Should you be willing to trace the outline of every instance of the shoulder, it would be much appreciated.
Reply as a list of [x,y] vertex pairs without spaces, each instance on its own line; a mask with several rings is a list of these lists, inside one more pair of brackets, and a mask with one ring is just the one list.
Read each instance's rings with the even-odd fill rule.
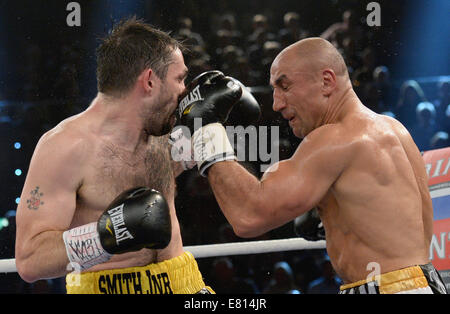
[[64,157],[71,161],[82,161],[91,152],[93,145],[92,137],[88,133],[82,126],[83,122],[79,116],[73,116],[62,121],[56,126],[42,135],[37,144],[35,150],[35,155],[38,154],[47,159],[56,159],[59,157]]
[[[381,120],[376,122],[377,117],[370,117],[362,115],[356,115],[344,123],[327,124],[316,129],[307,135],[302,141],[294,155],[298,162],[307,158],[311,158],[315,159],[317,163],[322,164],[335,168],[343,169],[356,157],[362,152],[372,151],[379,144],[380,136],[375,129],[383,130],[392,129],[389,125]],[[386,124],[385,126],[376,126],[377,123]],[[393,139],[394,132],[390,132]]]
[[346,135],[345,129],[341,123],[337,123],[335,124],[327,124],[315,129],[304,138],[304,140],[311,141],[325,141],[329,142],[331,140],[337,140],[342,139],[343,135]]
[[73,191],[80,186],[84,178],[92,149],[92,145],[91,141],[79,127],[72,125],[73,121],[65,120],[52,129],[42,135],[33,153],[27,175],[25,184],[28,188],[32,186],[41,186],[53,191],[68,190]]
[[303,172],[305,171],[313,173],[316,177],[317,172],[328,175],[334,178],[345,169],[351,159],[353,154],[353,150],[351,142],[351,138],[345,131],[341,125],[337,124],[330,124],[319,127],[307,135],[300,144],[292,157],[288,160],[289,164]]
[[325,154],[343,152],[349,148],[348,144],[352,142],[353,138],[351,134],[340,124],[328,124],[318,128],[314,130],[305,137],[300,144],[296,152],[303,153],[320,152]]
[[407,129],[401,122],[396,119],[395,118],[384,115],[379,115],[381,120],[389,125],[392,129],[392,130],[401,135],[409,135],[409,131]]
[[383,156],[387,157],[392,154],[392,150],[403,147],[412,145],[412,139],[407,129],[398,121],[394,118],[372,112],[368,113],[364,112],[361,114],[355,114],[345,121],[344,126],[344,133],[346,133],[347,149],[350,152],[349,159],[353,161],[358,160],[365,162],[374,158],[378,160]]

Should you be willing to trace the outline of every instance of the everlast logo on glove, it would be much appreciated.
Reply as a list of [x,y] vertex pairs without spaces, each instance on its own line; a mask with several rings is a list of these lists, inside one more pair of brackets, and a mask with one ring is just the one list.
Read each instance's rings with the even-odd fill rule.
[[183,114],[187,114],[189,112],[184,112],[187,107],[194,102],[201,100],[205,100],[203,99],[200,93],[200,86],[198,85],[186,96],[183,98],[179,104],[179,110],[180,118]]
[[109,214],[112,222],[115,235],[115,237],[117,245],[122,241],[128,239],[133,239],[133,237],[126,227],[125,227],[123,215],[123,210],[124,204],[121,205],[110,210],[108,210],[108,214]]

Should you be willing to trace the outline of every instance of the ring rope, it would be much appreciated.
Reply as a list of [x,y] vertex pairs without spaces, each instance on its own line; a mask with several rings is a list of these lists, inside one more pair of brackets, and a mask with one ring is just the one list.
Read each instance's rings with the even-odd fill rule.
[[[284,251],[319,249],[324,249],[326,246],[326,240],[316,241],[310,241],[300,238],[288,238],[290,239],[253,241],[205,245],[191,246],[185,246],[184,250],[192,253],[195,258],[202,258],[223,256],[257,254]],[[8,273],[17,272],[17,270],[14,258],[0,260],[0,273]]]
[[221,256],[256,254],[283,251],[318,249],[322,249],[326,247],[326,240],[316,241],[308,241],[302,238],[288,238],[290,239],[256,241],[240,242],[207,245],[189,246],[184,247],[185,250],[191,252],[195,258],[203,258]]
[[11,259],[6,259],[0,260],[0,272],[3,273],[8,273],[17,272],[17,269],[15,263],[15,259],[13,258]]

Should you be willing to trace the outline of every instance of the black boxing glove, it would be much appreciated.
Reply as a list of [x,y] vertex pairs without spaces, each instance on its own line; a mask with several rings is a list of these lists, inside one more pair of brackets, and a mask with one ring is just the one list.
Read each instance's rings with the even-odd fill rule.
[[137,251],[143,248],[160,249],[165,248],[171,240],[171,223],[168,205],[163,195],[155,190],[143,187],[138,187],[123,192],[110,204],[98,221],[69,230],[63,233],[63,238],[70,262],[78,264],[81,270],[89,268],[97,264],[103,263],[110,259],[113,254],[119,254],[132,251]]
[[298,217],[294,221],[294,231],[296,235],[305,239],[311,241],[325,240],[325,231],[316,208],[311,210]]
[[187,127],[192,135],[192,146],[195,160],[201,175],[205,176],[205,171],[213,164],[220,161],[231,160],[236,160],[233,149],[228,139],[225,129],[222,124],[227,121],[229,114],[233,107],[240,99],[242,95],[242,87],[237,81],[232,78],[224,76],[222,72],[218,71],[210,71],[202,74],[195,78],[187,87],[185,93],[181,94],[178,110],[181,125]]
[[[261,110],[257,101],[247,88],[239,81],[233,78],[229,77],[226,79],[233,79],[237,84],[241,86],[242,94],[237,103],[233,106],[226,122],[230,125],[240,125],[246,127],[258,121],[261,115]],[[173,160],[181,163],[183,170],[188,170],[192,168],[196,165],[191,145],[191,136],[190,130],[177,123],[170,135],[169,143],[171,144],[171,151]],[[181,109],[190,101],[201,98],[198,93],[186,98],[188,91],[192,89],[193,85],[207,78],[211,80],[224,74],[218,71],[212,71],[204,73],[198,77],[188,86],[186,91],[182,96],[184,100],[183,106]]]
[[213,123],[224,123],[227,119],[230,112],[233,107],[240,99],[243,92],[241,86],[238,81],[230,77],[226,77],[221,71],[209,71],[203,73],[198,76],[187,86],[185,91],[180,97],[181,101],[179,102],[178,111],[181,125],[187,126],[192,134],[201,127]]
[[234,125],[232,126],[240,125],[244,127],[254,124],[260,119],[261,115],[261,110],[260,106],[258,102],[255,98],[250,91],[248,87],[244,86],[241,82],[236,79],[233,79],[242,87],[242,94],[239,100],[233,107],[229,115],[227,122],[228,125]]
[[163,195],[156,190],[143,187],[138,187],[124,192],[117,197],[99,219],[97,227],[101,243],[104,249],[111,254],[117,254],[139,250],[143,248],[156,249],[163,249],[168,245],[171,239],[171,223],[169,209],[168,205]]

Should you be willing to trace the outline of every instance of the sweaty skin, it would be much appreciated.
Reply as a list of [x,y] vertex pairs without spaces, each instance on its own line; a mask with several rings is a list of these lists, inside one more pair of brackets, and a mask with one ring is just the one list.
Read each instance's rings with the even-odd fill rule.
[[381,273],[429,262],[428,250],[432,234],[432,205],[427,184],[427,176],[421,154],[405,127],[396,120],[373,112],[362,104],[352,88],[343,59],[330,43],[320,38],[313,38],[300,41],[283,50],[274,61],[271,68],[271,84],[274,89],[273,109],[287,119],[295,135],[303,140],[291,158],[274,164],[259,181],[235,161],[218,162],[210,168],[208,178],[222,211],[238,235],[242,237],[254,237],[287,223],[300,215],[317,206],[325,229],[327,248],[333,267],[346,284],[364,279],[374,269],[367,269],[370,262],[379,263]]
[[[115,197],[125,190],[138,186],[148,186],[160,191],[165,197],[169,205],[172,225],[172,236],[170,244],[162,250],[143,249],[139,251],[115,255],[107,262],[88,269],[87,271],[94,271],[146,265],[150,263],[166,260],[183,254],[182,241],[174,204],[176,171],[172,165],[167,136],[152,136],[148,134],[164,134],[173,127],[175,111],[178,97],[185,88],[184,81],[187,71],[181,51],[178,49],[173,52],[172,62],[169,66],[166,77],[163,81],[149,69],[144,71],[138,78],[133,90],[125,98],[112,98],[100,92],[86,111],[63,121],[57,126],[42,136],[33,154],[17,213],[16,263],[19,273],[24,280],[32,282],[38,279],[60,277],[73,270],[67,267],[69,262],[62,237],[63,232],[72,228],[96,221]],[[40,204],[29,195],[39,186]],[[29,205],[32,200],[34,205],[31,209]]]

